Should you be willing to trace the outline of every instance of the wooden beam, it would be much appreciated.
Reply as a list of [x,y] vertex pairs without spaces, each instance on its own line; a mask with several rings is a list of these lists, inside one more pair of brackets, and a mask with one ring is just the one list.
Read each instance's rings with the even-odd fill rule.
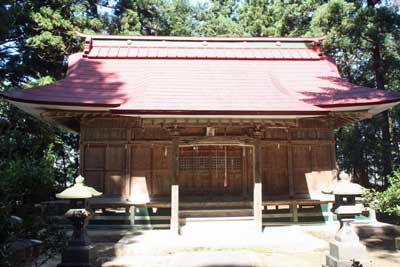
[[48,110],[41,113],[40,114],[41,117],[46,118],[61,118],[82,117],[87,118],[100,117],[112,117],[112,116],[111,112],[105,111],[78,111],[58,110]]
[[264,128],[269,127],[279,128],[286,127],[296,127],[298,124],[297,120],[293,119],[234,119],[236,118],[228,119],[215,119],[203,118],[199,119],[191,118],[178,118],[174,119],[170,118],[143,118],[143,126],[158,126],[162,125],[167,128],[174,127],[219,127],[223,126],[236,127],[253,127],[255,122],[256,123]]

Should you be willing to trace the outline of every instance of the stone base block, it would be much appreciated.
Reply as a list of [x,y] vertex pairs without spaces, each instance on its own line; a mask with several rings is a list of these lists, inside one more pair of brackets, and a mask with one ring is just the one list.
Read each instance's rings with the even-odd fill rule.
[[62,254],[62,260],[61,264],[58,265],[58,267],[92,267],[97,266],[96,259],[96,251],[94,246],[90,245],[85,245],[87,246],[79,246],[67,247],[67,248]]
[[326,258],[326,265],[323,265],[323,267],[357,267],[361,266],[366,267],[372,267],[372,263],[370,260],[366,259],[360,260],[356,259],[352,260],[339,260],[329,255],[327,255]]
[[396,237],[398,238],[395,238],[395,246],[397,250],[400,250],[400,237]]
[[342,261],[350,260],[354,259],[359,260],[366,259],[366,247],[360,243],[355,243],[339,242],[335,240],[330,243],[330,255],[334,258],[339,259]]

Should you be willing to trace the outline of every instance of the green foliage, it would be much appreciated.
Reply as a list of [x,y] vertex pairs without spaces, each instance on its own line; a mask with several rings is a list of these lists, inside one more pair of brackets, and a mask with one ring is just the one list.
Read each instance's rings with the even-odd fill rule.
[[[400,33],[398,29],[400,24],[400,14],[397,7],[377,3],[382,1],[354,1],[334,0],[322,5],[316,10],[311,22],[309,34],[314,35],[327,35],[322,47],[327,54],[335,60],[343,77],[356,84],[387,90],[399,90],[399,69]],[[392,171],[394,165],[399,164],[398,151],[399,144],[398,139],[398,109],[382,113],[374,118],[355,123],[337,131],[338,157],[340,166],[352,172],[357,180],[366,186],[372,185],[382,187],[388,186],[386,178]]]
[[211,2],[211,6],[203,6],[199,11],[198,15],[198,19],[199,23],[195,29],[195,35],[206,36],[241,36],[246,35],[242,26],[238,20],[238,16],[237,11],[239,7],[239,1],[235,0],[216,0]]
[[0,191],[2,202],[12,203],[11,206],[17,206],[21,204],[38,203],[49,199],[55,192],[55,175],[53,167],[53,161],[49,152],[45,159],[38,160],[27,158],[7,162],[3,169],[0,178]]
[[115,16],[113,19],[112,33],[125,34],[137,35],[141,34],[146,35],[165,35],[168,31],[168,26],[165,8],[165,1],[159,0],[139,0],[135,1],[131,0],[121,0],[123,1],[118,1],[115,7]]
[[364,200],[367,204],[375,209],[379,212],[384,213],[391,216],[395,219],[394,223],[400,224],[400,169],[397,169],[392,175],[388,177],[388,181],[389,185],[386,190],[382,191],[378,191],[373,189],[366,191],[364,195]]
[[283,1],[275,0],[271,1],[255,0],[245,0],[239,11],[241,23],[244,25],[244,30],[253,36],[304,36],[308,32],[313,15],[316,9],[320,4],[321,1],[312,0],[298,1]]
[[173,0],[170,5],[167,5],[166,8],[167,23],[169,30],[169,35],[174,36],[189,36],[194,35],[195,29],[198,24],[197,17],[198,13],[198,9],[192,5],[191,5],[189,0]]

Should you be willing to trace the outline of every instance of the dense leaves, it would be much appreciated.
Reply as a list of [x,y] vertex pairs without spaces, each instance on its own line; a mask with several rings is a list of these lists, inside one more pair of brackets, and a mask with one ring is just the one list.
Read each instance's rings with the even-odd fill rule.
[[376,209],[378,212],[386,214],[390,216],[388,219],[394,223],[400,224],[400,197],[399,199],[400,191],[400,170],[396,170],[393,175],[389,176],[388,180],[389,184],[388,188],[384,191],[380,192],[372,189],[365,192],[364,197],[366,203]]

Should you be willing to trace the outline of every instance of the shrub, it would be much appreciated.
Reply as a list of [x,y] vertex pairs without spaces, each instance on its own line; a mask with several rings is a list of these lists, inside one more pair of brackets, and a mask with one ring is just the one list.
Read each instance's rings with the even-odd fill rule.
[[[38,239],[43,241],[43,246],[41,261],[43,262],[54,255],[55,251],[62,249],[64,240],[63,233],[52,228],[43,218],[40,206],[41,202],[48,200],[59,190],[56,180],[56,169],[55,171],[53,160],[47,157],[40,159],[34,159],[27,157],[27,158],[9,161],[5,164],[0,172],[0,266],[14,266],[16,260],[15,255],[10,252],[10,245],[21,239]],[[17,216],[23,219],[21,223],[12,223],[12,216]]]
[[380,192],[375,190],[367,190],[364,194],[364,200],[368,205],[372,207],[377,211],[388,215],[392,218],[394,223],[400,224],[400,169],[397,169],[388,179],[389,184],[388,188],[384,191]]

